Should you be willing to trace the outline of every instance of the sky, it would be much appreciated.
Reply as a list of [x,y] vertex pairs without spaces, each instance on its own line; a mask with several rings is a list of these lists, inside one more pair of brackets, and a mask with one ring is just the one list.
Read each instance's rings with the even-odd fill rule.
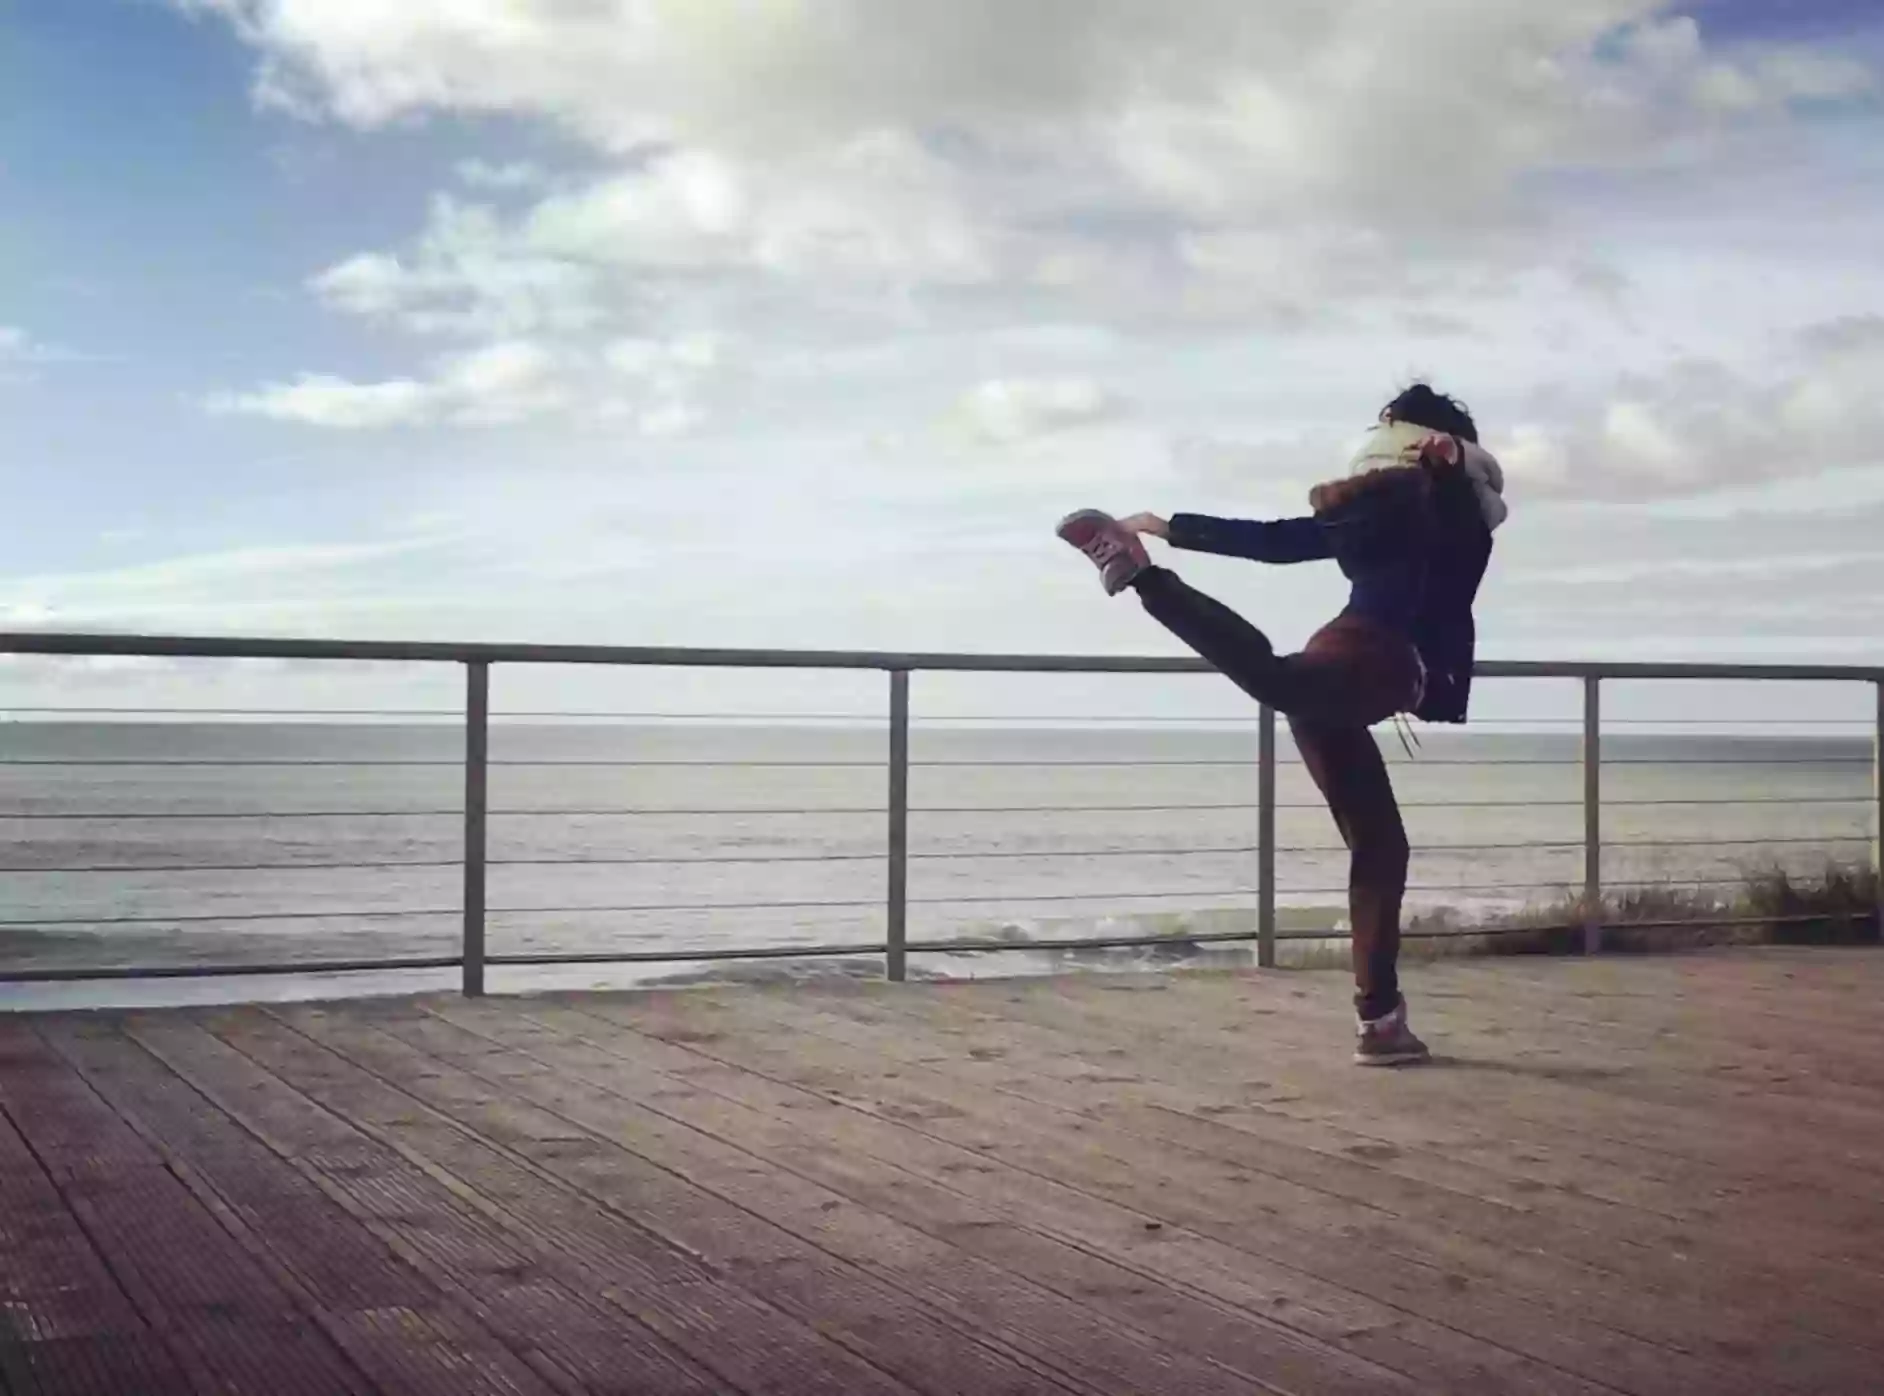
[[[1417,376],[1466,400],[1508,473],[1511,509],[1478,612],[1482,657],[1884,661],[1884,258],[1884,11],[1869,0],[1552,0],[956,0],[12,0],[0,5],[0,475],[8,485],[0,628],[858,649],[1174,653],[1176,646],[1051,536],[1071,508],[1294,515],[1386,399]],[[174,690],[252,701],[329,689],[307,672],[13,662],[0,671],[5,702],[95,702]],[[1338,574],[1186,557],[1182,570],[1292,646],[1341,604]],[[799,692],[787,682],[692,677],[661,690],[680,701]],[[380,675],[346,694],[446,693],[440,677]]]

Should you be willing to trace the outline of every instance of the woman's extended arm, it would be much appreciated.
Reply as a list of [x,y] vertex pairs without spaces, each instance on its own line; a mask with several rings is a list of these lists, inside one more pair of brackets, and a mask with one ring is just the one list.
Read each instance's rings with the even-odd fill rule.
[[1137,514],[1120,521],[1124,527],[1138,533],[1159,537],[1180,549],[1242,558],[1273,564],[1287,564],[1326,559],[1333,555],[1322,526],[1311,517],[1266,522],[1228,519],[1192,514],[1176,514],[1167,520],[1151,514]]

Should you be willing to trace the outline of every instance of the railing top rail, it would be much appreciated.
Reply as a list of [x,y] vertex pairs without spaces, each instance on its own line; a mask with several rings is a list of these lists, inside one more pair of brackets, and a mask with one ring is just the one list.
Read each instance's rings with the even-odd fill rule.
[[[465,663],[750,669],[1181,674],[1209,672],[1209,665],[1195,658],[1050,654],[987,654],[387,641],[26,632],[0,634],[0,654],[205,659]],[[1884,664],[1690,663],[1591,661],[1481,661],[1475,672],[1483,678],[1540,679],[1850,681],[1884,682]]]

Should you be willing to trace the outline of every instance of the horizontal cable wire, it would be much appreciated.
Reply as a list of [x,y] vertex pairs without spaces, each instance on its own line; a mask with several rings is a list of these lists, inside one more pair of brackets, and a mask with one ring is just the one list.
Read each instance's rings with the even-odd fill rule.
[[1255,942],[1260,937],[1255,930],[1243,931],[1201,932],[1164,936],[1140,936],[1045,938],[1022,941],[989,941],[964,938],[938,941],[911,941],[906,947],[909,954],[969,954],[1121,948],[1181,948],[1185,946]]
[[[489,859],[487,866],[537,867],[554,866],[636,866],[751,865],[841,863],[884,861],[889,856],[887,850],[864,853],[759,855],[706,855],[702,856],[554,859]],[[1211,847],[1075,849],[1067,850],[1017,850],[911,851],[906,855],[909,861],[958,861],[992,859],[1131,857],[1173,856],[1178,857],[1247,855],[1261,851],[1254,845]]]
[[[288,707],[175,707],[106,705],[64,706],[0,705],[0,714],[42,716],[273,717],[399,717],[464,718],[459,707],[300,708]],[[659,722],[828,722],[883,723],[884,712],[755,712],[610,709],[544,709],[492,712],[491,720],[629,720]],[[1181,725],[1246,725],[1258,721],[1255,710],[1243,715],[1113,714],[1024,713],[1008,714],[926,713],[912,714],[912,723],[1035,723]],[[1698,718],[1637,718],[1604,716],[1604,729],[1624,727],[1726,727],[1791,729],[1811,727],[1847,727],[1869,731],[1875,723],[1869,716],[1776,718],[1746,717]],[[1580,716],[1509,716],[1484,713],[1473,719],[1476,726],[1581,726]]]
[[[0,811],[0,821],[278,820],[344,818],[463,818],[462,808],[453,809],[258,811]],[[489,810],[490,818],[532,818],[811,816],[883,816],[887,811],[881,806],[626,807],[504,808]],[[1187,802],[1116,805],[1030,805],[910,806],[911,815],[1204,813],[1256,811],[1255,802]],[[1630,808],[1869,804],[1873,796],[1801,796],[1604,800],[1604,809]],[[1581,809],[1582,800],[1508,800],[1400,802],[1401,809],[1525,808],[1534,809]],[[1326,807],[1316,802],[1278,802],[1278,811],[1321,811]]]
[[[90,769],[95,768],[230,769],[253,768],[464,768],[463,758],[0,758],[0,767]],[[888,763],[882,758],[673,759],[661,758],[521,758],[489,760],[488,767],[520,769],[675,769],[738,770],[795,769],[886,769]],[[1257,762],[1253,755],[1221,758],[1132,758],[946,759],[909,761],[910,770],[959,769],[1132,769],[1250,768]],[[1696,767],[1871,766],[1871,756],[1818,755],[1814,756],[1727,756],[1603,758],[1602,767]],[[1474,759],[1417,757],[1386,762],[1395,769],[1448,768],[1578,768],[1583,764],[1580,757]],[[1301,766],[1302,761],[1283,759],[1278,766]]]
[[[298,708],[294,707],[178,707],[105,705],[65,706],[0,705],[0,714],[104,716],[435,717],[463,718],[461,707]],[[617,719],[684,722],[884,722],[884,712],[692,711],[620,709],[523,709],[491,712],[491,719]],[[1241,725],[1259,720],[1257,711],[1234,715],[1026,713],[975,714],[961,713],[914,713],[912,722],[1015,723],[1063,722],[1072,723],[1214,724]],[[1871,727],[1870,716],[1770,718],[1760,717],[1648,718],[1604,715],[1604,727],[1752,727],[1789,728],[1835,726]],[[1525,716],[1484,714],[1473,717],[1474,725],[1581,726],[1579,716]]]
[[[1174,768],[1251,768],[1257,763],[1254,754],[1246,757],[1202,759],[1027,759],[910,761],[910,769],[966,768],[971,769],[1031,768],[1155,769]],[[1603,767],[1643,766],[1647,767],[1784,766],[1871,765],[1871,756],[1734,757],[1603,758]],[[1415,770],[1425,768],[1579,768],[1584,764],[1579,757],[1552,758],[1460,759],[1414,757],[1410,760],[1390,759],[1386,764],[1395,769]],[[804,763],[809,764],[884,766],[879,762]],[[1278,767],[1302,766],[1302,760],[1277,760]],[[681,762],[664,764],[723,764]],[[663,763],[618,763],[659,765]]]
[[[1647,840],[1604,840],[1601,845],[1604,851],[1635,849],[1726,847],[1805,846],[1825,843],[1868,842],[1871,836],[1867,832],[1855,831],[1847,833],[1829,833],[1817,836],[1778,836],[1767,838],[1710,838]],[[1491,851],[1582,850],[1586,841],[1578,839],[1485,843],[1425,843],[1416,851],[1420,854]],[[1334,852],[1346,851],[1345,845],[1312,845],[1278,846],[1277,853]]]
[[[879,862],[888,858],[887,850],[863,853],[821,853],[766,855],[647,856],[550,858],[487,858],[486,867],[600,867],[734,865],[813,865],[827,863]],[[462,867],[462,859],[346,862],[283,862],[213,865],[179,864],[130,864],[23,867],[0,867],[0,874],[80,874],[118,872],[221,873],[310,870],[332,871]],[[1146,856],[1209,856],[1250,854],[1259,851],[1254,845],[1226,847],[1130,848],[1024,851],[1020,850],[912,851],[907,855],[911,861]]]
[[788,945],[702,949],[680,948],[644,951],[493,953],[486,956],[486,965],[508,967],[540,967],[624,964],[661,964],[691,962],[777,960],[881,956],[889,949],[882,941],[846,944]]
[[[1225,856],[1261,853],[1260,844],[1218,846],[1126,847],[1019,850],[1012,849],[912,850],[906,855],[912,861],[1048,858],[1092,858],[1138,856]],[[887,851],[860,853],[822,853],[767,855],[720,854],[684,857],[644,857],[552,859],[492,858],[488,866],[577,866],[814,863],[825,862],[879,861],[887,857]],[[1767,839],[1713,839],[1606,842],[1605,851],[1638,848],[1735,846],[1783,846],[1870,841],[1867,833],[1814,837],[1778,837]],[[1493,851],[1581,850],[1584,841],[1580,840],[1479,844],[1426,844],[1419,851],[1424,854]],[[1277,854],[1347,853],[1346,844],[1278,845]],[[335,865],[340,866],[432,866],[424,863]],[[283,867],[310,866],[302,864],[279,864]]]
[[223,707],[196,708],[192,707],[81,706],[60,707],[0,705],[0,715],[66,716],[152,716],[175,717],[213,716],[302,717],[346,717],[359,716],[392,717],[415,716],[463,718],[463,708],[374,708],[352,709],[317,708]]
[[[1225,856],[1261,853],[1260,844],[1239,845],[1192,847],[1121,847],[1030,850],[992,849],[909,851],[910,861],[1151,856]],[[880,861],[888,856],[886,851],[864,853],[550,859],[490,858],[488,866],[581,866],[806,863],[865,861]],[[1606,842],[1604,851],[1637,848],[1738,846],[1800,846],[1847,842],[1870,842],[1866,833],[1814,837],[1778,837],[1766,839],[1713,839]],[[1577,850],[1584,846],[1580,840],[1479,844],[1426,844],[1418,852],[1425,854],[1509,851]],[[1346,845],[1318,844],[1314,845],[1279,845],[1275,851],[1282,854],[1347,853]],[[388,866],[429,866],[429,864],[389,864]],[[280,864],[283,868],[307,865]]]
[[[149,980],[454,969],[463,963],[457,955],[373,961],[350,960],[149,966],[0,968],[0,984]],[[661,951],[557,952],[488,955],[485,963],[496,968],[856,957],[884,954],[886,947],[880,942],[861,943],[699,948],[678,947]],[[1171,936],[1070,938],[1018,942],[968,940],[911,942],[907,948],[910,954],[986,954],[1136,947],[1174,949],[1195,945],[1250,943],[1260,938],[1255,931],[1194,933]],[[1820,923],[1853,919],[1839,914],[1792,914],[1768,916],[1600,922],[1605,930],[1691,929],[1701,931],[1747,926]],[[1408,929],[1402,937],[1409,940],[1469,939],[1476,937],[1582,933],[1582,923],[1536,925],[1488,925],[1446,930]],[[1349,931],[1278,930],[1277,941],[1300,942],[1350,939]]]
[[[122,873],[243,873],[273,871],[332,871],[461,868],[462,858],[431,860],[323,861],[226,864],[94,864],[0,867],[0,875],[72,875]],[[885,861],[888,851],[849,853],[759,854],[534,858],[489,858],[487,867],[638,867],[807,865]],[[1262,852],[1258,844],[1192,847],[1129,847],[1020,850],[1011,849],[913,850],[907,855],[911,862],[1140,857],[1244,856]],[[1870,842],[1870,834],[1857,832],[1809,837],[1620,841],[1604,843],[1603,851],[1687,847],[1778,847]],[[1427,844],[1419,850],[1424,855],[1509,851],[1577,850],[1583,847],[1582,839],[1480,844]],[[1345,844],[1278,845],[1276,853],[1293,855],[1347,852]],[[1609,886],[1629,885],[1608,881]]]
[[[1582,888],[1573,886],[1566,879],[1555,882],[1545,879],[1520,882],[1457,883],[1426,884],[1410,883],[1404,889],[1409,893],[1434,894],[1478,894],[1523,892],[1546,898],[1580,893]],[[1604,891],[1670,888],[1694,889],[1739,886],[1740,878],[1726,877],[1717,879],[1693,879],[1620,881],[1604,879]],[[1282,886],[1277,889],[1279,896],[1298,897],[1348,895],[1349,887],[1342,885],[1325,887]]]
[[456,969],[462,965],[462,958],[456,954],[376,960],[351,960],[263,961],[252,963],[191,963],[184,965],[151,965],[0,968],[0,984],[40,984],[76,982],[169,980],[211,978],[266,977]]
[[445,909],[305,911],[254,913],[191,913],[166,916],[108,916],[73,918],[37,918],[0,920],[0,929],[108,926],[142,926],[182,924],[249,923],[288,921],[416,919],[463,916],[460,908]]
[[[1634,766],[1645,767],[1729,767],[1740,766],[1763,767],[1853,765],[1869,769],[1873,758],[1869,755],[1850,756],[1820,755],[1819,756],[1745,757],[1604,758],[1600,764],[1605,768]],[[1498,761],[1494,762],[1459,762],[1451,764],[1464,765],[1480,764],[1489,766],[1559,764],[1581,765],[1580,761],[1551,763],[1535,762]],[[1415,761],[1413,765],[1438,764]]]
[[[375,911],[341,910],[318,912],[191,914],[164,916],[8,919],[0,921],[0,928],[150,925],[325,920],[351,920],[456,917],[462,914],[458,908]],[[616,915],[661,912],[707,912],[824,909],[879,909],[881,898],[862,899],[777,900],[710,903],[649,903],[607,906],[489,907],[487,916]],[[1101,899],[1140,900],[1196,895],[1241,896],[1255,893],[1235,889],[1218,892],[1161,891],[1137,893],[1030,894],[974,898],[943,897],[909,898],[910,904],[952,904],[960,902],[1057,902]]]
[[[1848,913],[1839,912],[1738,916],[1604,920],[1595,923],[1601,930],[1651,929],[1721,929],[1742,926],[1765,926],[1843,921],[1865,916],[1863,911]],[[1585,929],[1585,922],[1568,923],[1492,925],[1483,927],[1472,926],[1450,931],[1403,931],[1402,939],[1432,939],[1456,936],[1576,933]],[[1283,932],[1278,938],[1310,939],[1300,932]],[[1329,938],[1348,938],[1349,932],[1332,932]]]
[[[464,811],[460,806],[446,809],[420,810],[320,810],[298,811],[50,811],[0,811],[0,820],[37,821],[139,821],[178,820],[271,820],[349,818],[442,818],[463,819]],[[513,811],[526,814],[533,811]]]
[[[184,925],[188,923],[248,923],[252,921],[361,921],[462,915],[460,908],[410,908],[406,910],[333,910],[329,912],[234,912],[169,916],[35,917],[0,921],[0,929],[89,925]],[[802,901],[715,902],[637,902],[620,906],[491,906],[487,916],[624,916],[646,912],[764,912],[768,910],[853,910],[883,906],[879,898],[853,899]],[[1159,901],[1176,897],[1256,897],[1260,887],[1163,887],[1149,891],[1110,889],[1072,893],[993,893],[909,898],[911,906],[954,906],[1026,902]],[[1412,884],[1406,890],[1424,893],[1459,893],[1463,891],[1531,891],[1548,894],[1552,887],[1529,884]],[[1704,880],[1653,880],[1649,882],[1607,882],[1604,887],[1732,887],[1737,879]],[[1331,897],[1348,894],[1345,885],[1338,887],[1276,887],[1284,897]]]
[[268,862],[237,864],[97,864],[27,867],[0,867],[0,875],[67,875],[125,873],[212,873],[217,874],[302,871],[374,871],[396,869],[454,869],[462,867],[462,858],[445,860],[399,860],[344,862]]
[[204,769],[304,767],[308,768],[409,767],[464,767],[463,759],[360,758],[277,759],[231,758],[113,758],[91,759],[61,758],[0,759],[0,767],[113,768],[200,768]]
[[[1869,795],[1840,796],[1799,795],[1788,796],[1622,799],[1601,801],[1602,809],[1630,808],[1805,805],[1867,803],[1873,798]],[[1402,809],[1496,808],[1582,808],[1583,800],[1515,800],[1401,802]],[[1311,804],[1277,805],[1277,808],[1316,809],[1322,806]]]

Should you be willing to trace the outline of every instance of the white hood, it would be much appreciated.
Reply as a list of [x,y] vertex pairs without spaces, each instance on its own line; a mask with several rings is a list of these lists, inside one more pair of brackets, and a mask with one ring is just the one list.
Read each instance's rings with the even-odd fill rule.
[[1502,498],[1504,479],[1501,467],[1491,453],[1476,444],[1457,440],[1412,423],[1390,422],[1377,425],[1370,430],[1349,462],[1348,474],[1356,475],[1383,468],[1411,465],[1417,462],[1422,444],[1436,435],[1454,443],[1461,451],[1461,464],[1472,483],[1488,528],[1496,530],[1508,516],[1508,507]]

